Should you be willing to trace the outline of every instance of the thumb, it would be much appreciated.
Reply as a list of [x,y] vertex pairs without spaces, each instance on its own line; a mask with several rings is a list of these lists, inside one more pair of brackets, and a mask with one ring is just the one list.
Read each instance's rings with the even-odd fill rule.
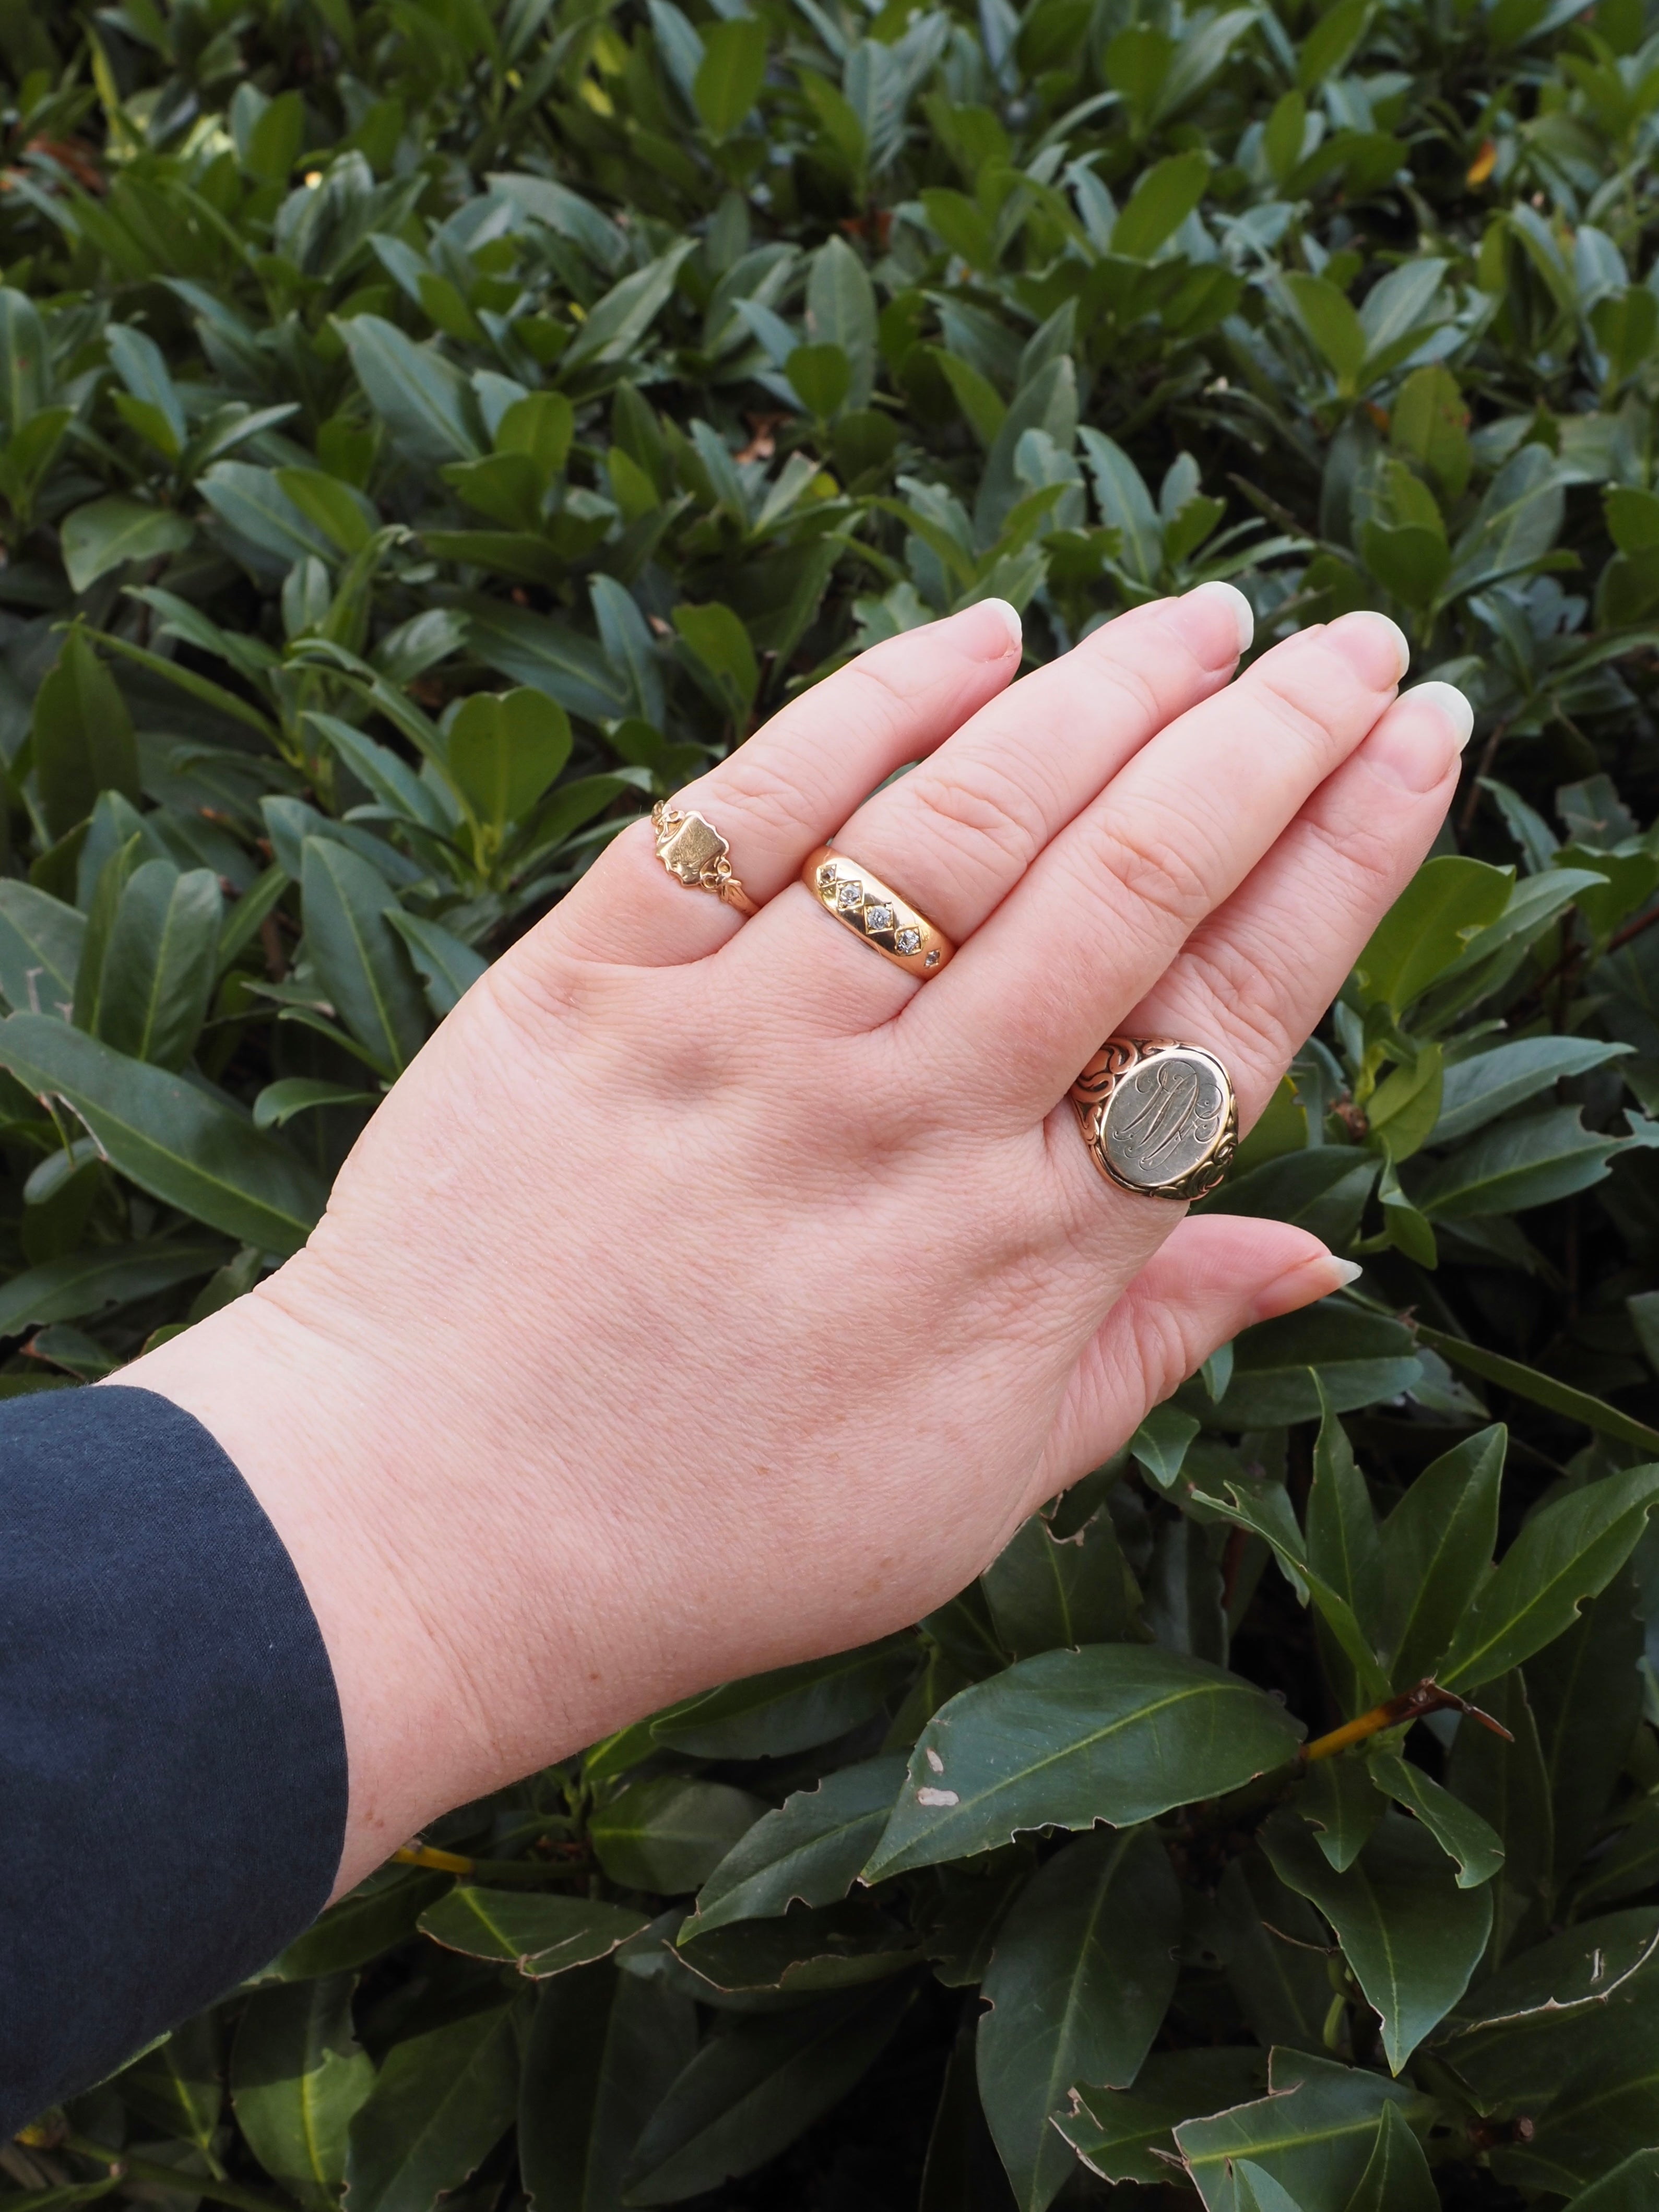
[[1249,1326],[1312,1304],[1356,1279],[1358,1266],[1336,1257],[1307,1231],[1277,1221],[1218,1214],[1189,1217],[1181,1223],[1121,1297],[1081,1355],[1045,1458],[1045,1497],[1107,1459],[1134,1431],[1150,1409],[1165,1399],[1215,1351]]

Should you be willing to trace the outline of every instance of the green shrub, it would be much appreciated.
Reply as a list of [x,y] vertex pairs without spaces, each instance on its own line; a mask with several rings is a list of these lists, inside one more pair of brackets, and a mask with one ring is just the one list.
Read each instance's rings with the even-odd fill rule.
[[18,2212],[114,2191],[155,2203],[385,2212],[604,2212],[623,2203],[941,2211],[1097,2198],[1229,2212],[1406,2212],[1560,2203],[1617,2212],[1659,2203],[1659,1538],[1644,1534],[1659,1455],[1659,289],[1650,261],[1659,43],[1645,0],[1288,0],[1193,11],[1164,0],[981,0],[978,13],[834,1],[120,0],[94,11],[0,9],[9,166],[0,181],[0,669],[3,1392],[73,1386],[236,1296],[303,1239],[372,1104],[489,958],[562,891],[609,836],[857,647],[991,592],[1019,604],[1039,661],[1120,606],[1224,575],[1249,592],[1262,640],[1361,604],[1386,606],[1480,710],[1468,783],[1441,842],[1246,1148],[1221,1205],[1300,1220],[1368,1268],[1353,1294],[1243,1336],[946,1607],[882,1646],[712,1692],[440,1824],[226,2001],[0,2154]]

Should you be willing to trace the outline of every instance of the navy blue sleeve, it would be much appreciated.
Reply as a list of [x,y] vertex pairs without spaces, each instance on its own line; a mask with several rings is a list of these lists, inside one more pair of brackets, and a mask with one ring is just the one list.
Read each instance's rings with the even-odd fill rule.
[[0,2140],[62,2097],[103,2078],[141,2046],[265,1964],[322,1908],[337,1873],[346,1816],[346,1750],[331,1668],[307,1598],[279,1537],[238,1470],[205,1428],[167,1400],[133,1387],[86,1387],[0,1401]]

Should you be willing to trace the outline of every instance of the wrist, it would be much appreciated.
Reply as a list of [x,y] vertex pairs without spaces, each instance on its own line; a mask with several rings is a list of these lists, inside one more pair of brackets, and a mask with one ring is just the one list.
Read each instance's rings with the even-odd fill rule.
[[342,1322],[309,1253],[261,1287],[134,1363],[118,1379],[168,1397],[203,1423],[235,1464],[275,1527],[306,1589],[334,1672],[347,1744],[351,1802],[337,1891],[349,1887],[437,1815],[576,1747],[592,1731],[582,1699],[558,1695],[560,1684],[586,1684],[598,1666],[584,1646],[580,1542],[568,1540],[569,1573],[560,1577],[565,1634],[541,1613],[539,1644],[521,1632],[529,1601],[529,1547],[515,1527],[510,1486],[484,1459],[477,1430],[440,1401],[441,1362],[398,1356],[407,1337],[363,1304]]

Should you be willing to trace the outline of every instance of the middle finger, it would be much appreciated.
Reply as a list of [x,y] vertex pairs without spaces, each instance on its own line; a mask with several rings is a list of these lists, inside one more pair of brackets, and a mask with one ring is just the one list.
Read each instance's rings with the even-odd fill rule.
[[[961,941],[998,905],[1037,854],[1167,722],[1224,686],[1251,630],[1249,603],[1231,586],[1212,583],[1178,599],[1141,606],[1103,626],[1067,654],[1020,681],[977,712],[928,758],[872,795],[832,838],[836,852],[879,877],[947,935]],[[738,933],[722,957],[732,963],[763,961],[770,973],[792,969],[817,1021],[866,1028],[890,1018],[921,986],[916,979],[876,957],[828,918],[804,887],[793,885]]]

